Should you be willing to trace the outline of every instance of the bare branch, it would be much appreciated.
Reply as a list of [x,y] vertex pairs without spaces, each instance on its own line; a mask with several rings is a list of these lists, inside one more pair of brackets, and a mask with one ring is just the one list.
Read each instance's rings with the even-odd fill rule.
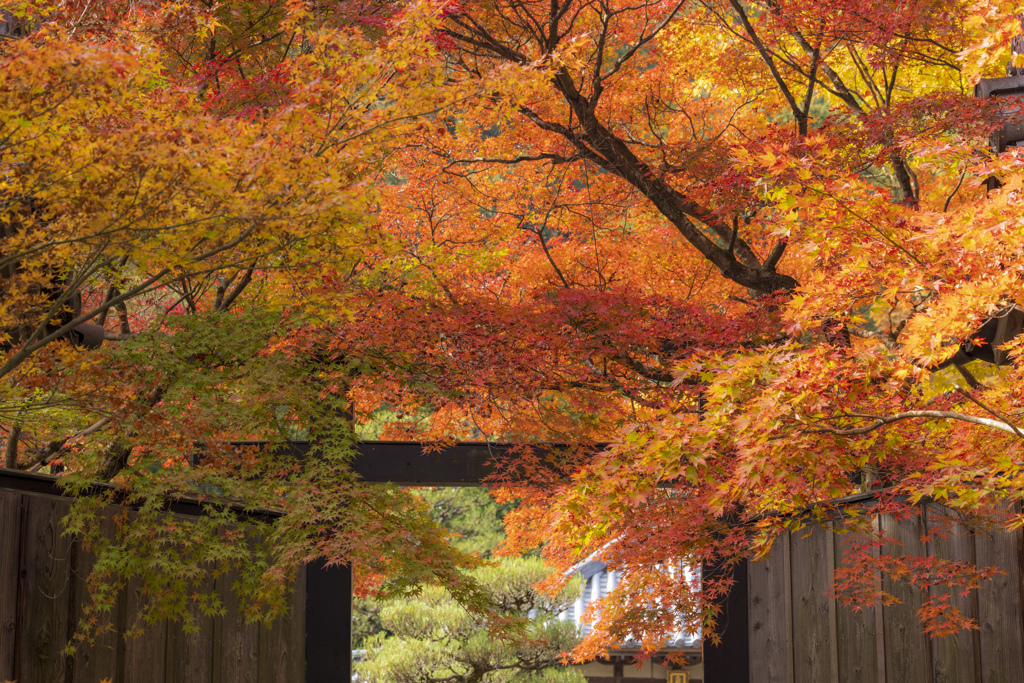
[[808,431],[833,434],[839,436],[859,436],[867,434],[881,427],[910,419],[948,419],[962,421],[987,427],[1018,436],[1022,435],[1015,427],[1002,420],[979,417],[950,411],[920,410],[922,411],[908,411],[889,416],[880,416],[857,414],[852,414],[845,416],[854,419],[870,419],[871,423],[863,427],[844,429],[822,426],[814,427]]
[[17,467],[18,443],[21,431],[21,427],[17,425],[13,425],[9,432],[5,450],[4,467],[9,469],[13,469]]
[[241,280],[235,286],[218,307],[218,310],[224,311],[228,311],[233,303],[251,282],[254,272],[254,266],[247,269]]
[[49,443],[45,449],[34,458],[32,462],[26,469],[30,472],[34,472],[40,469],[63,452],[70,443],[78,439],[92,434],[102,428],[111,421],[112,417],[105,417],[86,428],[70,436]]
[[784,254],[788,243],[788,239],[779,239],[774,246],[764,263],[764,267],[769,269],[774,270]]
[[556,164],[565,164],[580,160],[579,155],[566,156],[553,153],[541,153],[534,155],[524,155],[508,158],[488,158],[480,157],[469,159],[454,159],[451,164],[476,163],[495,164],[512,165],[525,162],[540,161],[546,161]]
[[[103,481],[109,481],[127,465],[131,449],[127,437],[118,439],[107,448],[104,461],[98,476]],[[161,385],[155,388],[147,400],[147,409],[153,408],[163,398],[168,386]]]
[[959,179],[954,189],[946,199],[944,203],[943,212],[944,213],[948,211],[950,203],[960,189],[965,178],[967,170],[964,170],[961,174]]
[[961,390],[958,393],[999,420],[1000,420],[1011,426],[1017,437],[1024,438],[1024,434],[1004,416],[999,414],[994,410],[983,403],[978,399],[969,393]]
[[971,372],[963,365],[959,363],[955,363],[953,364],[959,373],[972,389],[977,389],[981,387],[981,385]]

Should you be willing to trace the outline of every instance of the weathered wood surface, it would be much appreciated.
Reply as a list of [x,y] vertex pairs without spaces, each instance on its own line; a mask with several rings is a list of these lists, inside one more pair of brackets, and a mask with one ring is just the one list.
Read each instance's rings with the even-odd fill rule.
[[[932,639],[933,675],[935,683],[982,683],[976,676],[977,653],[974,646],[973,632],[961,630],[954,634]],[[930,545],[929,554],[950,562],[972,562],[974,541],[968,529],[948,510],[936,505],[929,505],[925,507]],[[946,585],[933,587],[933,596],[942,598],[969,618],[977,619],[975,607],[976,599]]]
[[15,675],[14,670],[17,639],[18,609],[17,611],[20,562],[22,503],[19,494],[0,491],[0,680],[12,680]]
[[1008,535],[1001,531],[994,534],[982,533],[975,534],[976,562],[980,567],[995,566],[1002,572],[983,584],[978,592],[981,672],[983,683],[1019,683],[1024,680],[1024,644],[1021,632],[1021,583],[1019,550],[1016,542],[1007,543]]
[[304,668],[305,592],[304,577],[300,577],[291,596],[289,613],[278,617],[270,624],[260,626],[260,655],[258,683],[288,683],[301,680]]
[[255,624],[247,624],[240,608],[236,594],[231,589],[232,584],[239,579],[234,572],[221,575],[217,580],[218,588],[226,610],[226,616],[214,619],[213,683],[258,683],[259,627]]
[[[197,616],[198,632],[185,634],[179,622],[140,623],[136,617],[145,600],[140,578],[129,581],[109,616],[110,628],[92,642],[79,644],[73,657],[64,653],[85,613],[89,598],[86,580],[96,558],[80,542],[63,534],[62,518],[70,512],[70,499],[0,488],[0,680],[16,680],[20,683],[97,683],[107,679],[116,683],[301,683],[305,677],[305,570],[300,572],[291,597],[291,612],[266,625],[246,624],[231,586],[237,578],[228,572],[209,582],[208,589],[220,592],[227,614],[216,618],[202,616],[194,605],[188,607]],[[114,516],[122,510],[110,507],[110,515],[101,522],[104,534],[112,538],[117,531]],[[138,637],[125,637],[140,629]]]
[[785,607],[787,595],[784,553],[788,551],[789,535],[781,535],[775,542],[769,554],[761,561],[749,563],[749,646],[751,662],[758,661],[757,671],[758,679],[764,683],[792,683],[787,646],[790,630]]
[[70,600],[72,540],[63,534],[61,520],[70,511],[70,503],[66,500],[27,495],[23,499],[23,516],[18,609],[18,644],[16,649],[15,678],[21,683],[62,683],[68,680],[68,659],[63,652],[72,631],[71,615],[73,608]]
[[[213,665],[213,640],[214,634],[213,617],[203,615],[197,603],[193,602],[187,608],[198,630],[186,633],[181,623],[170,623],[166,625],[168,642],[167,647],[168,662],[167,669],[170,680],[177,681],[207,680],[212,677]],[[212,579],[203,587],[203,591],[212,591],[215,587]]]
[[[91,643],[81,644],[76,650],[73,668],[74,681],[86,682],[108,680],[120,680],[118,651],[122,636],[118,628],[120,614],[124,597],[120,596],[110,613],[99,615],[98,619],[104,626],[102,632],[94,638]],[[72,621],[76,628],[86,617],[85,610],[89,602],[87,580],[96,558],[93,553],[80,548],[76,555],[76,562],[73,567],[75,608]],[[116,508],[109,508],[110,515],[100,521],[101,532],[108,538],[113,539],[116,533],[116,523],[113,516],[117,512]]]
[[[837,650],[837,665],[840,683],[866,683],[878,680],[878,649],[875,607],[870,606],[858,611],[837,601],[836,610],[837,634],[836,638]],[[840,566],[851,545],[865,540],[851,535],[833,534],[835,564]]]
[[142,581],[136,577],[128,581],[125,599],[126,605],[125,618],[121,625],[122,631],[125,635],[123,676],[125,683],[142,683],[165,680],[167,669],[168,630],[165,622],[147,623],[140,618],[141,610],[145,607],[147,599],[143,593]]
[[791,534],[793,617],[794,665],[794,683],[837,683],[838,673],[833,670],[830,654],[830,644],[832,636],[830,597],[834,567],[829,565],[830,553],[827,546],[832,542],[832,532],[821,526],[816,525]]
[[[920,591],[902,581],[896,581],[886,575],[883,579],[883,590],[897,599],[897,604],[883,606],[885,651],[892,654],[886,657],[886,673],[888,681],[899,681],[903,683],[928,683],[931,679],[931,666],[930,647],[927,637],[923,634],[918,614],[923,601]],[[899,519],[888,516],[882,518],[883,529],[892,541],[884,551],[892,554],[923,556],[924,550],[921,538],[925,531],[922,515],[916,514],[909,518]]]
[[[878,517],[876,522],[891,540],[883,552],[997,567],[1001,572],[979,589],[964,595],[957,588],[940,584],[929,587],[927,593],[888,576],[878,576],[879,587],[899,600],[896,604],[852,610],[833,598],[834,570],[858,539],[815,525],[776,538],[771,555],[749,565],[748,643],[751,683],[982,683],[1024,683],[1024,604],[1022,600],[1024,551],[1021,533],[972,531],[953,512],[936,505],[927,505],[908,518]],[[927,596],[944,600],[978,622],[980,629],[929,640],[923,633],[918,611]]]

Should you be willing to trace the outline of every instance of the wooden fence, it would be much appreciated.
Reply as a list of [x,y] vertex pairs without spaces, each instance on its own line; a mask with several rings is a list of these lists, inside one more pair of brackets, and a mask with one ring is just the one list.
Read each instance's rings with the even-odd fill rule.
[[[335,683],[351,678],[352,575],[349,567],[309,564],[298,580],[289,616],[268,627],[247,626],[233,610],[225,618],[205,620],[199,634],[187,636],[173,623],[161,624],[137,640],[122,637],[140,598],[137,586],[129,586],[117,603],[117,631],[71,659],[62,655],[81,614],[90,559],[80,546],[62,535],[59,521],[71,506],[52,477],[0,469],[0,681],[17,677],[19,683],[91,683],[108,678],[114,683],[242,682]],[[417,442],[363,442],[355,445],[352,470],[367,482],[389,482],[417,486],[479,486],[518,447],[512,444],[467,442],[427,449]],[[170,501],[168,510],[178,514],[201,514],[200,505]],[[308,456],[315,443],[294,442],[287,452],[300,459]],[[216,587],[228,602],[232,576],[218,578]],[[534,444],[541,454],[564,451],[566,444]],[[266,442],[232,442],[237,447],[266,448]]]
[[[125,630],[131,626],[141,597],[138,585],[129,585],[119,596],[113,617],[116,629],[100,637],[92,646],[81,646],[73,658],[63,653],[77,626],[88,597],[84,585],[93,559],[76,541],[62,534],[61,519],[69,512],[71,501],[56,494],[54,483],[22,476],[15,483],[42,483],[54,489],[52,496],[10,488],[9,476],[0,482],[0,681],[17,679],[18,683],[98,683],[108,679],[115,683],[298,683],[306,679],[306,571],[300,571],[289,614],[268,625],[246,624],[229,589],[234,577],[227,575],[217,578],[214,588],[220,591],[228,611],[223,618],[199,618],[200,632],[185,635],[178,624],[167,622],[148,627],[140,637],[124,638]],[[339,637],[339,646],[348,636],[347,631]]]
[[[973,532],[952,520],[949,510],[930,504],[906,520],[882,515],[875,520],[899,546],[886,549],[886,553],[938,557],[983,567],[996,566],[1002,572],[965,596],[953,591],[949,599],[965,614],[976,620],[980,629],[930,639],[923,634],[917,611],[924,600],[920,591],[888,577],[878,577],[883,590],[899,599],[900,604],[872,606],[857,612],[833,598],[834,570],[849,547],[850,534],[835,533],[833,523],[813,526],[778,537],[769,556],[760,561],[744,563],[736,573],[736,586],[724,605],[726,626],[721,647],[705,647],[705,672],[708,683],[936,683],[1024,683],[1024,634],[1022,602],[1022,533]],[[927,534],[941,525],[947,537]],[[931,589],[949,595],[950,589],[939,586]]]

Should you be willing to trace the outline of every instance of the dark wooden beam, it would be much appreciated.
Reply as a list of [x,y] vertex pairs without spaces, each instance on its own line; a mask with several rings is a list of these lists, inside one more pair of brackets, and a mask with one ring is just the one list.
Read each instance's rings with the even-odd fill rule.
[[326,566],[322,559],[306,565],[306,664],[305,683],[332,683],[352,680],[352,610],[353,604],[351,567],[344,565]]
[[[61,478],[51,475],[25,472],[0,467],[0,489],[7,489],[43,495],[67,497],[75,497],[69,491],[61,486]],[[196,497],[182,496],[175,498],[167,498],[162,508],[168,512],[188,516],[201,516],[209,513],[209,505]],[[112,503],[129,509],[138,509],[139,505],[128,502],[128,498],[124,490],[110,483],[93,482],[83,491],[82,495],[93,495],[112,494]],[[241,505],[233,504],[228,506],[239,518],[255,519],[271,522],[285,515],[284,511],[263,508],[253,509]]]
[[702,568],[703,579],[724,578],[731,573],[733,583],[729,592],[719,604],[718,630],[722,642],[716,646],[706,639],[702,643],[704,680],[709,682],[747,683],[752,680],[750,667],[748,602],[749,596],[748,560],[744,559],[730,567],[705,564]]
[[[352,466],[353,470],[366,481],[374,483],[393,483],[411,486],[441,486],[456,487],[479,486],[497,472],[502,462],[514,461],[515,453],[525,448],[522,444],[463,442],[441,446],[411,442],[368,441],[356,443]],[[302,458],[309,457],[316,444],[312,442],[293,442],[286,444],[272,445],[266,442],[233,442],[235,446],[263,448],[272,447]],[[555,466],[564,455],[576,447],[564,444],[543,443],[530,446],[534,455],[542,462]],[[592,445],[593,452],[602,451],[606,444]],[[512,468],[511,474],[525,474]]]

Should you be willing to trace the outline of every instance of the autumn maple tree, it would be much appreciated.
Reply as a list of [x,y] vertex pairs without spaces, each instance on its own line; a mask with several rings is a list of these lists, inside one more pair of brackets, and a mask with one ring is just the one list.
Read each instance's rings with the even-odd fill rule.
[[[453,83],[488,93],[452,110],[441,126],[424,125],[397,154],[394,185],[380,219],[393,244],[376,269],[374,304],[356,318],[375,334],[346,323],[331,342],[389,369],[360,377],[353,394],[366,406],[405,399],[408,414],[430,417],[394,426],[396,435],[613,442],[599,457],[566,463],[573,482],[561,483],[535,462],[536,488],[510,485],[506,494],[526,501],[511,519],[511,551],[542,544],[548,559],[567,569],[593,551],[626,573],[624,585],[601,606],[601,622],[579,652],[588,656],[632,632],[654,649],[683,618],[715,621],[708,599],[725,586],[670,577],[660,568],[677,560],[715,563],[763,552],[788,513],[818,506],[867,486],[916,501],[925,495],[972,515],[994,515],[1013,503],[1017,483],[1016,366],[946,365],[991,315],[1005,315],[1018,298],[1017,156],[993,156],[986,136],[1017,111],[972,98],[978,76],[999,76],[1017,23],[1009,5],[978,3],[506,2],[454,6],[444,20],[444,50]],[[925,586],[950,568],[930,567],[916,584]],[[397,359],[389,349],[400,338],[416,342]],[[985,191],[988,177],[998,177],[1000,189]],[[964,571],[963,585],[974,585],[978,575]]]
[[[595,552],[625,576],[580,652],[583,657],[631,632],[654,648],[684,620],[715,622],[711,598],[725,587],[662,572],[665,563],[725,562],[763,552],[787,514],[872,486],[918,501],[923,495],[973,515],[994,515],[1019,497],[1022,381],[1011,341],[1008,364],[946,365],[987,319],[1020,300],[1020,171],[1016,151],[994,156],[986,136],[1017,112],[972,98],[977,78],[1000,76],[1019,23],[1009,1],[606,0],[368,3],[124,3],[111,1],[13,7],[25,37],[3,42],[0,132],[2,253],[0,425],[7,431],[7,467],[61,466],[69,483],[109,479],[150,504],[152,524],[138,526],[139,538],[178,538],[156,520],[162,497],[202,489],[215,501],[286,507],[292,513],[273,529],[253,529],[262,560],[249,563],[252,591],[268,598],[298,564],[318,556],[361,564],[396,590],[433,576],[469,602],[479,597],[457,568],[475,561],[452,550],[407,492],[360,485],[345,468],[352,441],[368,433],[434,442],[463,439],[613,445],[596,457],[571,448],[554,464],[524,446],[493,484],[520,508],[508,516],[508,553],[542,544],[547,559],[563,570]],[[316,438],[321,456],[299,464],[275,451],[232,450],[230,440]],[[141,573],[139,557],[116,553],[121,573]],[[227,542],[208,546],[242,564],[246,552]],[[175,568],[184,576],[202,558],[188,555]]]
[[[255,616],[278,609],[296,567],[318,556],[333,562],[356,560],[404,585],[435,575],[460,594],[458,566],[474,562],[449,547],[418,501],[394,488],[361,486],[343,464],[353,437],[348,401],[326,375],[353,371],[359,360],[274,346],[323,310],[347,308],[344,297],[314,303],[300,285],[325,273],[357,270],[364,249],[377,244],[375,178],[406,125],[450,104],[436,50],[437,7],[376,4],[330,11],[271,1],[266,3],[21,3],[8,9],[2,51],[0,150],[0,345],[0,420],[5,432],[5,467],[62,472],[69,487],[109,480],[141,510],[113,539],[100,536],[92,523],[102,499],[81,500],[68,528],[83,533],[101,556],[95,588],[139,575],[156,599],[149,617],[176,613],[181,600],[199,590],[200,568],[216,561],[247,573],[240,586]],[[325,452],[305,465],[273,452],[238,453],[226,446],[232,439],[285,440],[313,426]],[[160,501],[185,493],[207,495],[213,515],[190,525],[167,524]],[[286,500],[295,512],[283,525],[240,521],[229,506],[278,507]]]

